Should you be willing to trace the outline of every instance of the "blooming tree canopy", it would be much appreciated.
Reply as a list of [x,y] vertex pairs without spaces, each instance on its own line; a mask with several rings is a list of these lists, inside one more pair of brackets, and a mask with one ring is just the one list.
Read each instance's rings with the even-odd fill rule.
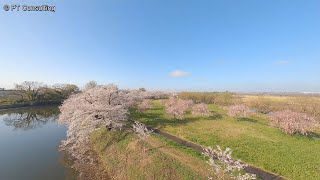
[[146,127],[147,126],[137,121],[136,120],[132,126],[134,131],[134,132],[138,134],[139,139],[144,140],[154,131],[151,129],[150,130]]
[[183,100],[171,97],[165,102],[166,112],[169,115],[175,117],[173,118],[181,119],[183,118],[186,111],[193,105],[193,101],[191,100]]
[[210,112],[208,108],[208,105],[204,103],[199,103],[201,104],[196,104],[192,106],[192,111],[190,112],[194,115],[204,116],[205,117],[210,116]]
[[241,171],[246,167],[249,166],[239,161],[241,160],[234,160],[231,155],[232,155],[232,150],[229,148],[224,149],[226,150],[222,150],[220,146],[217,146],[216,150],[211,147],[203,147],[203,155],[209,158],[208,164],[215,169],[216,173],[220,173],[224,177],[225,173],[228,173],[231,177],[233,179],[243,180],[252,179],[256,179],[256,175],[254,174],[247,173],[243,174]]
[[308,116],[307,114],[303,113],[294,112],[290,110],[283,110],[285,111],[280,111],[272,113],[271,120],[271,125],[278,127],[284,132],[288,134],[301,133],[299,134],[307,135],[309,131],[311,131],[317,124],[316,120],[313,118]]
[[230,106],[228,109],[228,112],[229,116],[234,117],[238,116],[242,117],[246,117],[247,116],[251,113],[253,112],[246,106],[244,105],[232,105],[234,106]]
[[88,145],[90,135],[93,131],[102,126],[106,126],[112,129],[121,128],[127,120],[130,106],[134,100],[139,98],[138,93],[129,91],[123,91],[118,89],[117,86],[111,84],[109,85],[94,87],[84,91],[84,92],[72,95],[66,100],[64,102],[60,108],[61,113],[59,118],[59,122],[68,125],[67,137],[66,140],[62,142],[61,149],[67,151],[75,160],[75,165],[92,161],[92,159],[89,154],[90,149]]
[[152,108],[152,104],[151,100],[147,99],[144,99],[138,106],[138,110],[142,112],[143,112],[151,108]]

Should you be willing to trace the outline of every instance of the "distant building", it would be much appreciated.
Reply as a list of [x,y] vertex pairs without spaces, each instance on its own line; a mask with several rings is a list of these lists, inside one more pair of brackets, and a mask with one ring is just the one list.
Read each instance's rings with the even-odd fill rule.
[[0,92],[1,91],[5,90],[5,88],[0,88]]

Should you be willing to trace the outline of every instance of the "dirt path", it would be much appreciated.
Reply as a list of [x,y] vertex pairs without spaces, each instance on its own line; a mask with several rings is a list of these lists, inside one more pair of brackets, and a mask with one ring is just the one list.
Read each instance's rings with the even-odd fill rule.
[[[202,146],[184,140],[172,135],[151,127],[147,127],[150,129],[153,129],[155,133],[167,138],[180,144],[190,148],[197,151],[203,152]],[[249,166],[245,168],[245,171],[249,173],[256,174],[256,175],[264,180],[284,180],[284,178],[271,173],[263,170],[259,168],[251,166]]]

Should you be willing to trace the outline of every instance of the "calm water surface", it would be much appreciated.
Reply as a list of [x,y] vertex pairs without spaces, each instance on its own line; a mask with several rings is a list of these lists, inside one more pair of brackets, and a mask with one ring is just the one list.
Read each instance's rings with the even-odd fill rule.
[[0,180],[49,180],[76,179],[76,174],[68,166],[62,153],[58,151],[58,147],[62,139],[64,139],[66,135],[66,127],[58,124],[56,120],[57,120],[59,112],[57,107],[43,107],[41,108],[28,108],[6,111],[0,111]]

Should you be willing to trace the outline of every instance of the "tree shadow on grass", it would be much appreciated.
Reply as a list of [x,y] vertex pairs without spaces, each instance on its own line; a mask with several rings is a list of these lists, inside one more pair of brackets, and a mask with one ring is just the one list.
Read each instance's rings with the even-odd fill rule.
[[158,111],[163,110],[163,108],[157,107],[155,108],[154,108],[149,109],[153,111],[157,111],[160,110]]
[[258,123],[258,121],[254,119],[243,117],[239,118],[237,118],[237,121],[243,121],[255,123]]
[[269,124],[263,123],[258,121],[258,120],[250,118],[244,117],[239,117],[241,118],[237,118],[237,121],[249,122],[261,125],[266,126],[271,126]]
[[194,122],[200,120],[197,118],[191,118],[177,119],[171,118],[173,119],[162,118],[157,117],[145,122],[145,124],[152,127],[161,129],[162,128],[168,126],[176,127],[178,126],[185,125],[185,124]]
[[209,120],[216,120],[221,119],[224,117],[222,115],[217,113],[213,111],[209,112],[211,113],[211,115],[207,117],[202,117],[202,119]]
[[191,117],[186,117],[182,119],[170,118],[161,113],[139,113],[141,114],[136,114],[131,118],[136,119],[143,118],[142,122],[145,124],[154,128],[160,128],[160,129],[166,126],[170,126],[175,127],[198,121],[203,120],[214,120],[221,119],[222,117],[220,114],[214,113],[210,116],[208,117],[195,116]]
[[320,134],[312,132],[311,132],[306,136],[309,138],[315,139],[316,140],[320,140]]
[[131,133],[129,132],[124,130],[120,131],[106,131],[108,130],[104,131],[102,135],[99,137],[103,137],[100,140],[100,141],[104,141],[103,151],[104,150],[110,146],[115,143],[118,143],[123,140],[127,138],[126,137]]
[[[187,112],[185,117],[182,119],[178,119],[170,117],[167,116],[163,111],[159,112],[147,112],[149,111],[144,112],[140,112],[135,109],[131,109],[130,113],[130,117],[131,121],[136,120],[149,126],[153,128],[157,128],[160,129],[167,126],[171,126],[175,127],[179,126],[198,121],[203,120],[216,120],[221,119],[224,117],[222,115],[215,112],[216,111],[211,111],[211,115],[208,117],[204,117],[191,115],[191,112]],[[152,108],[152,110],[163,110],[163,108]]]

